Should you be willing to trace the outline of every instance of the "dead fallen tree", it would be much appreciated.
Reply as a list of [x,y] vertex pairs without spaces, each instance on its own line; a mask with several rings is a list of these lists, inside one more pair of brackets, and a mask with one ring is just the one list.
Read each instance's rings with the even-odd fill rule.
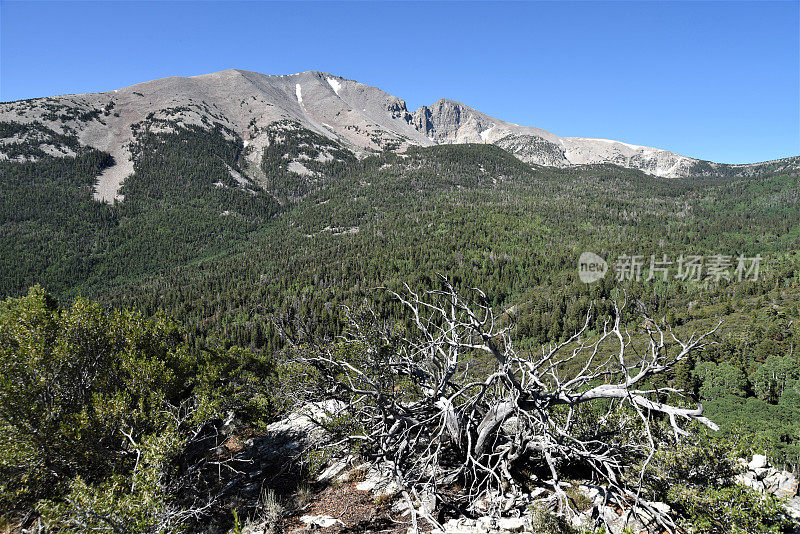
[[433,495],[440,508],[468,515],[477,503],[519,484],[532,483],[550,488],[556,494],[559,513],[574,514],[570,499],[560,484],[564,472],[579,470],[606,487],[607,504],[648,514],[670,533],[678,529],[672,517],[640,497],[646,466],[658,447],[656,426],[669,428],[676,439],[686,434],[694,421],[716,430],[716,425],[702,415],[702,406],[683,406],[680,390],[653,386],[653,378],[667,373],[679,362],[708,343],[714,330],[682,340],[642,313],[645,347],[636,347],[623,322],[625,306],[615,304],[613,316],[589,335],[591,309],[582,328],[567,340],[533,355],[517,352],[511,341],[511,326],[502,324],[478,289],[461,294],[444,279],[442,289],[418,294],[407,288],[404,293],[392,293],[412,316],[413,328],[405,334],[380,321],[375,313],[354,321],[343,344],[300,351],[302,361],[317,370],[321,381],[304,393],[318,399],[322,395],[342,401],[346,417],[338,417],[343,438],[392,471],[395,478],[417,502],[430,502]]

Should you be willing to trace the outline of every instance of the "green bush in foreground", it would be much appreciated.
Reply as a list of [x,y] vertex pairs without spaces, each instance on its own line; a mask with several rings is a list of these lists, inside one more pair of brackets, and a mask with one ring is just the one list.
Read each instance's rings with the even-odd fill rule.
[[786,515],[777,499],[769,494],[761,494],[750,489],[736,485],[718,489],[712,488],[690,488],[684,485],[677,485],[670,490],[668,499],[674,506],[679,505],[687,514],[688,518],[683,523],[688,532],[719,534],[781,533],[789,526]]
[[89,531],[107,531],[131,533],[157,532],[161,533],[185,531],[188,517],[181,514],[179,508],[171,504],[166,482],[171,472],[170,460],[179,453],[185,441],[176,428],[168,427],[161,432],[149,435],[139,444],[141,455],[137,466],[130,475],[117,474],[93,484],[88,483],[79,476],[70,481],[66,495],[50,500],[40,500],[36,511],[40,514],[41,525],[52,531],[76,534]]
[[37,285],[24,297],[0,302],[0,510],[7,519],[35,508],[54,528],[78,531],[96,528],[113,528],[111,522],[121,521],[129,532],[146,531],[156,524],[173,524],[173,519],[164,522],[169,507],[166,482],[188,436],[205,421],[231,412],[251,424],[273,413],[269,386],[271,362],[239,348],[224,349],[220,346],[190,350],[183,333],[173,321],[160,314],[148,320],[138,312],[126,310],[106,310],[96,303],[80,298],[68,309],[61,309],[50,295]]
[[6,300],[0,307],[0,420],[3,438],[0,458],[0,505],[5,510],[60,491],[75,476],[92,483],[113,474],[130,470],[135,461],[130,442],[163,428],[169,420],[168,406],[176,406],[185,395],[189,357],[176,325],[164,317],[146,320],[139,313],[128,311],[104,311],[95,303],[79,299],[68,309],[60,310],[53,299],[41,288],[35,287],[23,298]]

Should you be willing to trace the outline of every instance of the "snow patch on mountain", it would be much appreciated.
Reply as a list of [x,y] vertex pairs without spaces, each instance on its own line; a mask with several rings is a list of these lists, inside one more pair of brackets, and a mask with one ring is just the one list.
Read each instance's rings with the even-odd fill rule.
[[340,91],[341,91],[342,85],[340,81],[336,79],[331,77],[327,77],[326,79],[328,83],[336,94],[339,95]]

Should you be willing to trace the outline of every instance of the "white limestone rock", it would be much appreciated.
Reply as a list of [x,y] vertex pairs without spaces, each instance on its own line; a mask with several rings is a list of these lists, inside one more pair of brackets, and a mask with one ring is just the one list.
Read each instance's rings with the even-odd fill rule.
[[766,468],[768,465],[767,457],[765,455],[761,455],[755,454],[751,460],[748,464],[748,468],[752,470]]

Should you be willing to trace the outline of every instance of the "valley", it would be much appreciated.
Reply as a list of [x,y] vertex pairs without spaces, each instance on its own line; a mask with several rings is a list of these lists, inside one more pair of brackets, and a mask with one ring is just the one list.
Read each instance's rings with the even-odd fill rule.
[[[423,372],[387,376],[374,354],[405,354],[419,329],[414,310],[395,297],[411,292],[481,290],[490,309],[520,356],[532,359],[558,345],[599,340],[616,319],[631,336],[627,354],[646,355],[653,325],[681,340],[709,330],[711,342],[672,362],[678,341],[667,342],[644,386],[652,399],[702,406],[720,432],[693,427],[698,441],[673,443],[669,418],[654,408],[645,419],[655,437],[699,457],[707,447],[732,460],[765,453],[776,468],[798,474],[800,459],[800,157],[741,165],[706,162],[656,149],[605,140],[568,137],[495,119],[450,99],[410,112],[403,101],[378,89],[319,71],[280,76],[232,70],[190,78],[165,78],[105,93],[63,96],[0,104],[0,291],[0,355],[10,371],[0,384],[7,455],[0,459],[0,504],[19,520],[27,509],[68,524],[83,508],[131,521],[129,532],[214,530],[234,529],[234,510],[254,511],[261,504],[231,476],[213,478],[212,457],[194,452],[263,437],[298,406],[341,391],[342,384],[324,382],[350,372],[342,361],[362,364],[410,406],[429,391],[403,381]],[[715,277],[705,271],[693,279],[606,276],[591,285],[579,281],[578,257],[587,250],[611,262],[627,255],[651,258],[760,256],[762,269],[757,278]],[[684,530],[720,508],[692,509],[692,498],[717,503],[711,492],[735,492],[732,475],[721,482],[676,481],[683,495],[654,484],[645,489],[652,500],[669,502],[675,527]],[[471,347],[459,353],[458,376],[491,371],[496,361]],[[336,459],[318,456],[293,464],[292,476],[312,480]],[[587,436],[598,431],[599,412],[577,410]],[[575,357],[555,366],[565,376],[579,376],[586,360]],[[613,441],[642,472],[644,440],[631,450]],[[687,469],[669,450],[652,469]],[[615,368],[581,382],[586,389],[620,376]],[[243,445],[229,456],[233,465],[257,454]],[[528,471],[513,474],[525,486],[546,476]],[[628,419],[608,432],[645,432]],[[70,387],[81,379],[95,384],[94,396]],[[392,325],[380,343],[368,327]],[[765,512],[762,524],[777,529],[786,525]],[[348,337],[361,314],[364,337]],[[567,475],[577,486],[586,463]],[[326,377],[321,363],[342,366]],[[210,495],[206,512],[191,507]],[[32,342],[43,331],[54,344]],[[37,432],[55,436],[45,448]],[[364,448],[363,457],[376,461],[377,451]],[[88,452],[61,457],[55,449]],[[553,426],[568,417],[555,409]],[[616,305],[631,303],[623,319]]]

